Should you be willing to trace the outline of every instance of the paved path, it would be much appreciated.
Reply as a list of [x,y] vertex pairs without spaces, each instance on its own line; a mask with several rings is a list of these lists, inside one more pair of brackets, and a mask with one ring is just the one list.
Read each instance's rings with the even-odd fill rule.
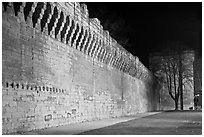
[[[119,123],[124,122],[135,119],[137,119],[148,116],[153,115],[160,113],[161,112],[150,112],[146,113],[143,113],[129,116],[114,118],[110,119],[106,119],[97,121],[87,122],[75,124],[65,125],[66,126],[53,127],[45,129],[32,131],[24,133],[22,134],[29,135],[70,135],[79,134],[83,132],[88,131],[105,127]],[[18,133],[13,133],[16,134]]]
[[87,135],[201,135],[202,133],[202,112],[194,111],[172,111],[170,112],[165,112],[138,119],[134,119],[129,121],[120,123],[110,126],[103,128],[85,132],[80,134]]
[[24,134],[29,135],[35,134],[36,135],[71,135],[75,134],[84,135],[182,135],[180,134],[187,135],[201,135],[202,133],[202,112],[200,111],[170,111],[168,112],[152,112],[123,117],[108,119],[101,120],[97,121],[87,122],[62,126],[45,129],[32,131],[24,133]]

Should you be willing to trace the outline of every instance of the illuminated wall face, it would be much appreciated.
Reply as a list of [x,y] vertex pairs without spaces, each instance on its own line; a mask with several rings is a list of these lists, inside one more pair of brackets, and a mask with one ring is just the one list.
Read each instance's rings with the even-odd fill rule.
[[141,112],[151,111],[156,109],[156,95],[153,86],[153,77],[146,67],[135,57],[119,46],[116,41],[109,36],[108,32],[104,31],[100,25],[100,22],[96,19],[89,19],[87,14],[88,12],[85,5],[81,6],[77,3],[3,3],[4,7],[2,14],[2,80],[3,84],[2,93],[2,110],[3,134],[14,132],[26,131],[80,122],[96,120],[106,118],[135,114]]

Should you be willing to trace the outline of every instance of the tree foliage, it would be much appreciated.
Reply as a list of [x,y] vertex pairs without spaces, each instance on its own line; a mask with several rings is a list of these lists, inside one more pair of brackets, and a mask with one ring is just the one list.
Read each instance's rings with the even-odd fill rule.
[[[175,110],[179,109],[178,108],[178,103],[179,97],[183,92],[180,91],[188,87],[185,86],[192,86],[193,80],[193,75],[192,64],[193,64],[192,60],[192,56],[188,56],[188,54],[185,54],[185,51],[177,51],[168,49],[163,51],[158,55],[153,57],[151,63],[151,69],[155,76],[156,76],[160,83],[164,85],[168,91],[169,94],[175,103]],[[181,84],[179,81],[181,78]],[[178,74],[181,73],[181,75]],[[181,87],[182,85],[182,89]]]

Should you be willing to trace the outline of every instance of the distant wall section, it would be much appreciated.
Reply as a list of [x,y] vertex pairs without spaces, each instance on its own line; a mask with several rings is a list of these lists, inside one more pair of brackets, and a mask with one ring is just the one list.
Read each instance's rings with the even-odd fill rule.
[[[159,105],[157,108],[160,110],[174,110],[175,108],[175,103],[171,96],[170,97],[168,86],[170,82],[168,81],[167,83],[167,75],[169,79],[170,74],[169,76],[165,73],[171,74],[172,82],[171,82],[173,98],[175,95],[175,87],[174,87],[176,84],[177,93],[178,91],[178,87],[179,83],[178,79],[179,75],[179,68],[174,69],[175,73],[173,73],[173,69],[166,65],[167,64],[171,63],[175,65],[178,65],[178,60],[175,58],[179,56],[178,55],[174,53],[168,52],[170,53],[164,53],[160,52],[162,53],[153,53],[150,58],[150,66],[152,70],[155,74],[160,80],[160,87],[157,91],[159,99]],[[193,68],[195,54],[194,51],[188,50],[182,52],[181,56],[181,60],[183,69],[182,74],[183,96],[183,109],[185,110],[189,110],[189,108],[194,106],[194,66]],[[178,109],[180,109],[180,97],[179,95],[178,105]],[[174,81],[173,74],[175,74],[175,85],[174,86]],[[173,57],[174,58],[174,62],[171,60],[167,60]],[[165,62],[166,64],[165,64],[160,62]],[[156,70],[157,67],[160,68]]]

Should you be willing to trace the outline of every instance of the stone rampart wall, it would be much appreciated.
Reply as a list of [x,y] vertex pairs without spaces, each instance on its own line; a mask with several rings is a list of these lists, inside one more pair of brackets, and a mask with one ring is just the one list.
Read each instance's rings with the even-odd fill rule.
[[133,114],[156,110],[156,94],[154,90],[154,84],[152,75],[144,65],[139,60],[124,49],[113,39],[109,36],[108,31],[104,31],[98,19],[89,19],[86,5],[81,5],[78,3],[30,3],[21,2],[19,3],[2,3],[2,14],[2,112],[3,134],[14,132],[20,132],[74,123]]

